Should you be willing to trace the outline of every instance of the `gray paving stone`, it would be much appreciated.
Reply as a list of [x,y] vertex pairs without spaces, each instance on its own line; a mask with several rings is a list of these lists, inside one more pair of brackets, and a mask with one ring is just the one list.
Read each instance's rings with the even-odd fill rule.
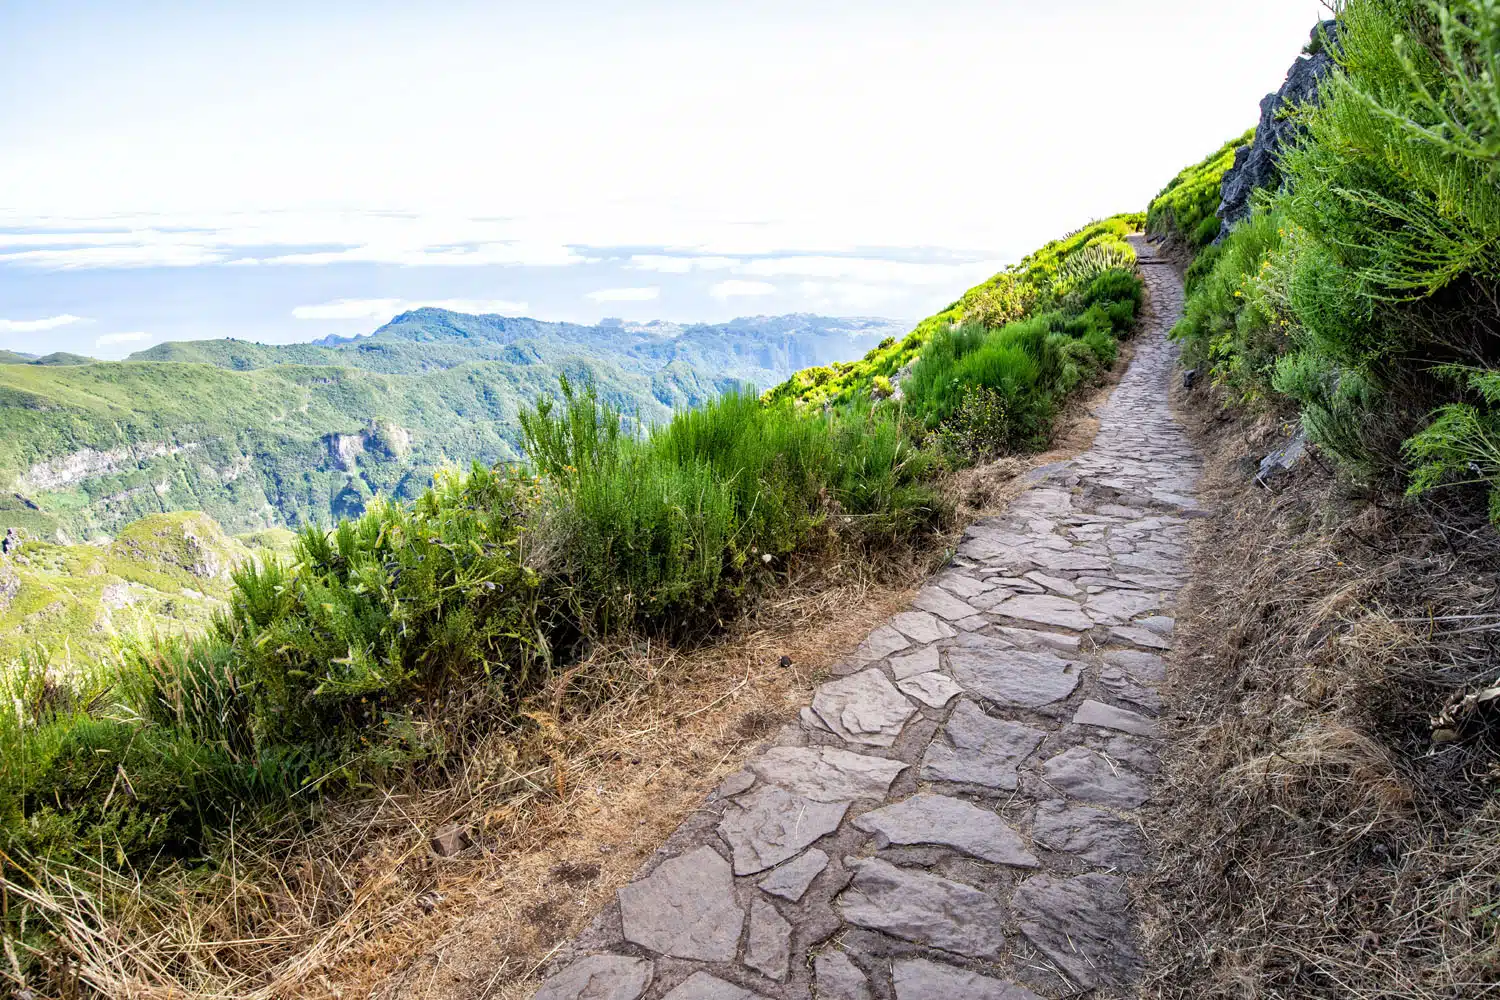
[[1050,652],[1010,649],[1008,644],[980,635],[967,635],[960,638],[947,652],[948,665],[955,680],[972,694],[1000,705],[1028,708],[1039,708],[1067,697],[1079,685],[1083,665],[1062,658]]
[[826,747],[774,747],[747,762],[745,766],[763,780],[818,801],[829,802],[862,799],[884,799],[892,783],[907,765],[901,761],[855,753],[842,749]]
[[761,995],[713,976],[707,972],[697,971],[676,987],[664,995],[663,1000],[766,1000]]
[[769,894],[793,902],[799,902],[813,881],[827,866],[830,857],[821,849],[813,848],[774,869],[756,883],[761,890]]
[[1004,790],[1014,789],[1018,786],[1017,767],[1039,745],[1045,734],[1041,731],[1016,722],[991,718],[971,701],[964,701],[957,706],[937,737],[929,746],[923,758],[920,775],[923,780],[957,782]]
[[653,964],[642,958],[609,954],[598,954],[584,957],[572,963],[543,982],[534,995],[533,1000],[635,1000],[645,992],[652,980]]
[[1052,595],[1019,595],[990,609],[990,614],[1045,625],[1083,631],[1091,629],[1094,623],[1072,599]]
[[1163,636],[1172,636],[1175,630],[1175,619],[1171,617],[1162,615],[1153,615],[1137,620],[1137,625]]
[[852,658],[859,666],[869,663],[909,647],[910,643],[899,631],[887,624],[883,624],[872,631],[856,649]]
[[962,688],[950,678],[940,672],[930,672],[906,678],[897,682],[897,687],[904,693],[930,707],[939,708],[946,706],[952,699],[963,692]]
[[879,859],[846,858],[846,864],[854,874],[853,880],[835,902],[846,921],[906,940],[976,958],[995,958],[1004,949],[1006,939],[1002,927],[1006,911],[998,902],[973,887],[924,872],[900,868]]
[[728,798],[743,793],[754,785],[756,778],[753,773],[742,770],[729,775],[721,782],[716,791],[717,795],[721,798]]
[[1155,721],[1137,713],[1093,700],[1085,700],[1079,706],[1073,718],[1074,725],[1087,725],[1100,727],[1147,737],[1154,737],[1158,734]]
[[1079,587],[1070,580],[1052,576],[1036,571],[1025,573],[1025,578],[1049,590],[1065,597],[1074,597],[1080,593]]
[[898,680],[939,669],[940,652],[935,645],[925,645],[914,651],[891,656],[888,661],[893,673]]
[[814,989],[819,1000],[871,1000],[872,995],[866,976],[843,950],[830,948],[818,954],[814,960]]
[[772,904],[758,897],[750,905],[749,927],[744,956],[744,964],[774,980],[784,981],[789,973],[792,925],[784,919]]
[[1080,648],[1081,640],[1079,636],[1053,632],[1037,629],[1030,629],[1006,626],[996,628],[999,635],[1019,648],[1028,649],[1053,649],[1065,652],[1076,651]]
[[1134,679],[1142,683],[1157,684],[1166,678],[1166,664],[1164,659],[1157,654],[1133,650],[1109,650],[1104,655],[1105,663],[1122,669]]
[[1073,798],[1121,809],[1134,809],[1149,799],[1149,790],[1145,779],[1085,747],[1074,747],[1051,758],[1043,766],[1044,779],[1056,789]]
[[736,799],[727,806],[717,828],[732,849],[735,875],[748,875],[758,873],[794,856],[820,838],[837,829],[851,802],[818,802],[774,785],[765,785]]
[[977,631],[984,628],[990,624],[987,618],[981,615],[974,615],[967,618],[960,619],[953,623],[958,629],[968,632]]
[[996,813],[950,796],[927,793],[919,793],[904,800],[864,814],[854,820],[854,825],[860,829],[877,834],[889,843],[899,845],[932,844],[947,846],[987,861],[1019,867],[1037,867],[1037,859],[1025,846],[1019,835]]
[[1042,1000],[1039,996],[1030,990],[1010,982],[985,976],[966,970],[921,959],[895,961],[892,971],[896,1000]]
[[966,600],[992,590],[997,586],[995,582],[955,571],[950,570],[939,575],[931,582],[949,591],[961,599]]
[[734,959],[745,916],[735,898],[731,866],[706,845],[684,855],[664,861],[649,876],[620,888],[617,893],[621,910],[624,937],[628,941],[664,955],[706,961],[728,961]]
[[1112,640],[1147,648],[1168,650],[1172,648],[1172,644],[1170,640],[1148,629],[1135,626],[1121,626],[1112,628],[1109,633]]
[[1138,682],[1119,667],[1106,665],[1099,670],[1099,685],[1114,698],[1137,706],[1153,714],[1159,713],[1162,705],[1161,698],[1156,689]]
[[931,643],[943,639],[952,637],[956,634],[954,629],[928,612],[918,611],[900,613],[892,616],[889,623],[909,639],[919,643]]
[[1092,873],[1068,879],[1038,874],[1026,880],[1016,890],[1011,901],[1023,934],[1082,988],[1125,985],[1138,974],[1142,963],[1136,947],[1125,880],[1116,876]]
[[905,723],[916,710],[879,670],[871,668],[821,685],[814,694],[813,709],[831,730],[846,741],[873,746],[890,746],[899,734]]
[[1084,610],[1094,621],[1101,624],[1118,625],[1129,621],[1137,616],[1160,608],[1161,602],[1158,594],[1145,591],[1112,590],[1086,598]]
[[976,609],[942,588],[929,585],[921,590],[913,603],[914,607],[934,614],[949,621],[956,621],[976,614]]
[[1008,589],[1022,593],[1042,594],[1045,588],[1031,580],[1019,577],[992,577],[991,580],[999,586]]
[[1147,851],[1146,841],[1136,823],[1109,812],[1088,806],[1058,801],[1044,802],[1038,807],[1032,829],[1033,840],[1041,847],[1075,855],[1097,866],[1114,868],[1124,872],[1134,872],[1144,867]]

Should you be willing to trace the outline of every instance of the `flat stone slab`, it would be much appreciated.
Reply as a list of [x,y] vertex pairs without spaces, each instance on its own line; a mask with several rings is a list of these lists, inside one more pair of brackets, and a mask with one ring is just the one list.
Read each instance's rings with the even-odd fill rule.
[[947,781],[978,785],[992,789],[1011,790],[1018,786],[1017,768],[1037,747],[1045,735],[1042,731],[1011,721],[991,718],[971,701],[964,701],[957,706],[938,736],[929,746],[923,759],[920,775],[926,781]]
[[756,883],[761,890],[769,894],[793,902],[799,901],[816,878],[827,866],[830,857],[820,849],[812,848],[801,855],[777,867]]
[[662,863],[651,874],[618,890],[625,940],[660,954],[704,961],[728,961],[734,959],[746,915],[735,900],[732,869],[714,850],[705,846]]
[[871,992],[866,976],[841,949],[827,949],[817,955],[814,961],[814,986],[818,1000],[871,1000]]
[[1045,595],[1018,595],[991,608],[990,614],[1044,625],[1086,631],[1094,627],[1095,622],[1085,614],[1077,602],[1065,597]]
[[1138,616],[1161,608],[1161,599],[1157,594],[1145,591],[1111,590],[1088,596],[1084,606],[1086,613],[1098,624],[1117,625],[1123,624]]
[[1137,713],[1086,698],[1079,706],[1073,720],[1074,724],[1095,726],[1147,737],[1154,737],[1158,734],[1155,721]]
[[928,645],[911,652],[891,656],[887,661],[898,681],[908,677],[937,670],[940,666],[940,653],[936,646]]
[[1127,810],[1136,808],[1150,798],[1146,780],[1084,747],[1074,747],[1046,761],[1043,767],[1044,779],[1052,786],[1070,797],[1093,803]]
[[1106,664],[1101,668],[1098,676],[1100,686],[1117,700],[1124,701],[1144,709],[1154,714],[1159,712],[1162,704],[1160,695],[1155,688],[1140,683],[1119,667]]
[[1136,680],[1145,683],[1159,683],[1166,678],[1166,664],[1164,659],[1157,654],[1133,650],[1110,650],[1103,655],[1106,664],[1120,668]]
[[890,624],[908,638],[919,643],[931,643],[942,639],[949,638],[956,634],[954,629],[927,612],[918,611],[898,613],[890,618]]
[[1169,638],[1161,635],[1152,630],[1140,626],[1126,625],[1111,628],[1109,633],[1111,640],[1122,642],[1146,648],[1168,650],[1172,648],[1172,644]]
[[1032,571],[1025,574],[1025,578],[1045,589],[1066,597],[1074,597],[1081,593],[1080,589],[1074,582],[1061,578],[1052,576],[1036,571]]
[[939,672],[928,672],[903,679],[897,682],[897,687],[904,693],[929,707],[938,708],[944,707],[956,696],[963,693],[963,689],[952,679]]
[[703,972],[698,970],[675,988],[665,994],[662,1000],[765,1000],[761,995]]
[[1001,904],[976,888],[924,872],[898,867],[878,859],[846,858],[845,863],[854,873],[853,882],[837,897],[836,905],[846,921],[913,942],[977,958],[995,958],[1003,949],[1006,941],[1002,927],[1006,914]]
[[998,585],[994,581],[981,579],[977,577],[950,570],[939,575],[932,582],[936,585],[951,592],[961,599],[967,600],[994,589]]
[[1135,935],[1124,878],[1093,873],[1070,878],[1036,875],[1022,883],[1013,894],[1012,904],[1024,935],[1083,988],[1125,985],[1138,975],[1142,962],[1134,941]]
[[1076,651],[1080,648],[1081,641],[1079,636],[1034,629],[1030,629],[1008,626],[997,627],[997,632],[1005,639],[1020,648],[1033,650],[1040,649],[1052,649],[1065,652]]
[[1000,705],[1028,708],[1037,708],[1059,701],[1072,693],[1081,680],[1082,664],[1063,659],[1052,652],[1016,650],[1004,642],[981,635],[962,636],[947,652],[948,664],[953,677],[970,693]]
[[877,834],[888,843],[897,845],[934,844],[950,847],[987,861],[1019,867],[1037,867],[1038,860],[1025,846],[1019,835],[997,814],[954,797],[929,793],[919,793],[897,803],[863,814],[854,821],[855,827]]
[[763,871],[794,856],[820,838],[837,829],[851,802],[822,802],[799,795],[774,785],[766,785],[739,797],[728,805],[718,825],[718,830],[733,850],[735,875],[749,875]]
[[1136,871],[1144,866],[1147,850],[1145,839],[1136,823],[1106,811],[1088,806],[1058,801],[1044,802],[1038,807],[1032,827],[1032,837],[1036,844],[1047,849],[1074,854],[1096,866],[1113,868],[1126,872]]
[[913,603],[914,607],[931,613],[950,621],[956,621],[974,615],[977,609],[942,588],[930,585],[921,590]]
[[817,801],[834,802],[871,798],[884,799],[894,780],[908,766],[902,761],[866,755],[832,747],[773,747],[760,756],[749,760],[745,766],[763,780]]
[[872,631],[856,649],[852,657],[857,664],[862,665],[878,660],[895,652],[908,648],[910,643],[901,633],[888,624],[883,624]]
[[890,746],[916,710],[879,670],[868,669],[858,673],[825,683],[818,688],[813,700],[813,709],[828,727],[847,742],[876,746]]
[[895,961],[892,971],[896,1000],[1042,1000],[1039,996],[1030,990],[1007,981],[988,977],[969,971],[923,959]]
[[581,958],[545,980],[533,996],[533,1000],[635,1000],[643,994],[650,985],[653,974],[653,963],[643,958],[599,953]]
[[789,973],[792,926],[780,914],[772,904],[762,899],[757,898],[751,902],[749,926],[744,956],[745,965],[777,981],[784,981]]

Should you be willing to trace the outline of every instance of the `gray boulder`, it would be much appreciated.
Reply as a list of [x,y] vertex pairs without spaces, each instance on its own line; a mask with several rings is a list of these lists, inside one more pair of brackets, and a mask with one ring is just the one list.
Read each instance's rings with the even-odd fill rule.
[[1316,101],[1321,79],[1335,65],[1323,38],[1337,45],[1337,21],[1329,20],[1319,24],[1312,32],[1312,54],[1301,56],[1292,66],[1281,89],[1265,96],[1260,105],[1261,115],[1253,143],[1238,150],[1233,165],[1221,180],[1221,204],[1216,213],[1222,224],[1219,239],[1223,239],[1232,226],[1249,215],[1253,192],[1259,188],[1279,188],[1282,178],[1278,161],[1280,153],[1297,138],[1301,128],[1295,120],[1283,116],[1286,109]]

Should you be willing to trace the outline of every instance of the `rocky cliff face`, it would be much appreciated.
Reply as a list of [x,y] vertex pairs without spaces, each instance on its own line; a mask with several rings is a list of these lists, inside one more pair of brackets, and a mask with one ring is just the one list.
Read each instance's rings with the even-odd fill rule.
[[1320,80],[1335,65],[1327,46],[1337,44],[1336,20],[1321,22],[1313,31],[1308,52],[1293,63],[1281,88],[1265,97],[1260,103],[1261,115],[1253,143],[1237,152],[1233,167],[1224,175],[1221,186],[1221,204],[1217,212],[1222,225],[1217,242],[1223,239],[1233,225],[1249,215],[1251,196],[1256,189],[1278,187],[1282,181],[1277,158],[1281,150],[1295,140],[1301,126],[1285,115],[1285,110],[1316,100]]

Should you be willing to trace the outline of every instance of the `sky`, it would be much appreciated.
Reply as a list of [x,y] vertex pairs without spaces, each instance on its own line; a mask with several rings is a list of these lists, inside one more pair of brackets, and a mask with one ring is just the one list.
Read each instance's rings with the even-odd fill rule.
[[1141,208],[1176,172],[1256,122],[1260,97],[1277,86],[1324,9],[1317,0],[1261,0],[1253,5],[1185,0],[1022,0],[886,2],[663,0],[204,2],[0,0],[0,349],[45,354],[59,349],[115,359],[162,341],[230,336],[272,343],[365,333],[418,304],[588,323],[607,317],[688,321],[801,311],[917,320],[1030,250],[1095,218]]

